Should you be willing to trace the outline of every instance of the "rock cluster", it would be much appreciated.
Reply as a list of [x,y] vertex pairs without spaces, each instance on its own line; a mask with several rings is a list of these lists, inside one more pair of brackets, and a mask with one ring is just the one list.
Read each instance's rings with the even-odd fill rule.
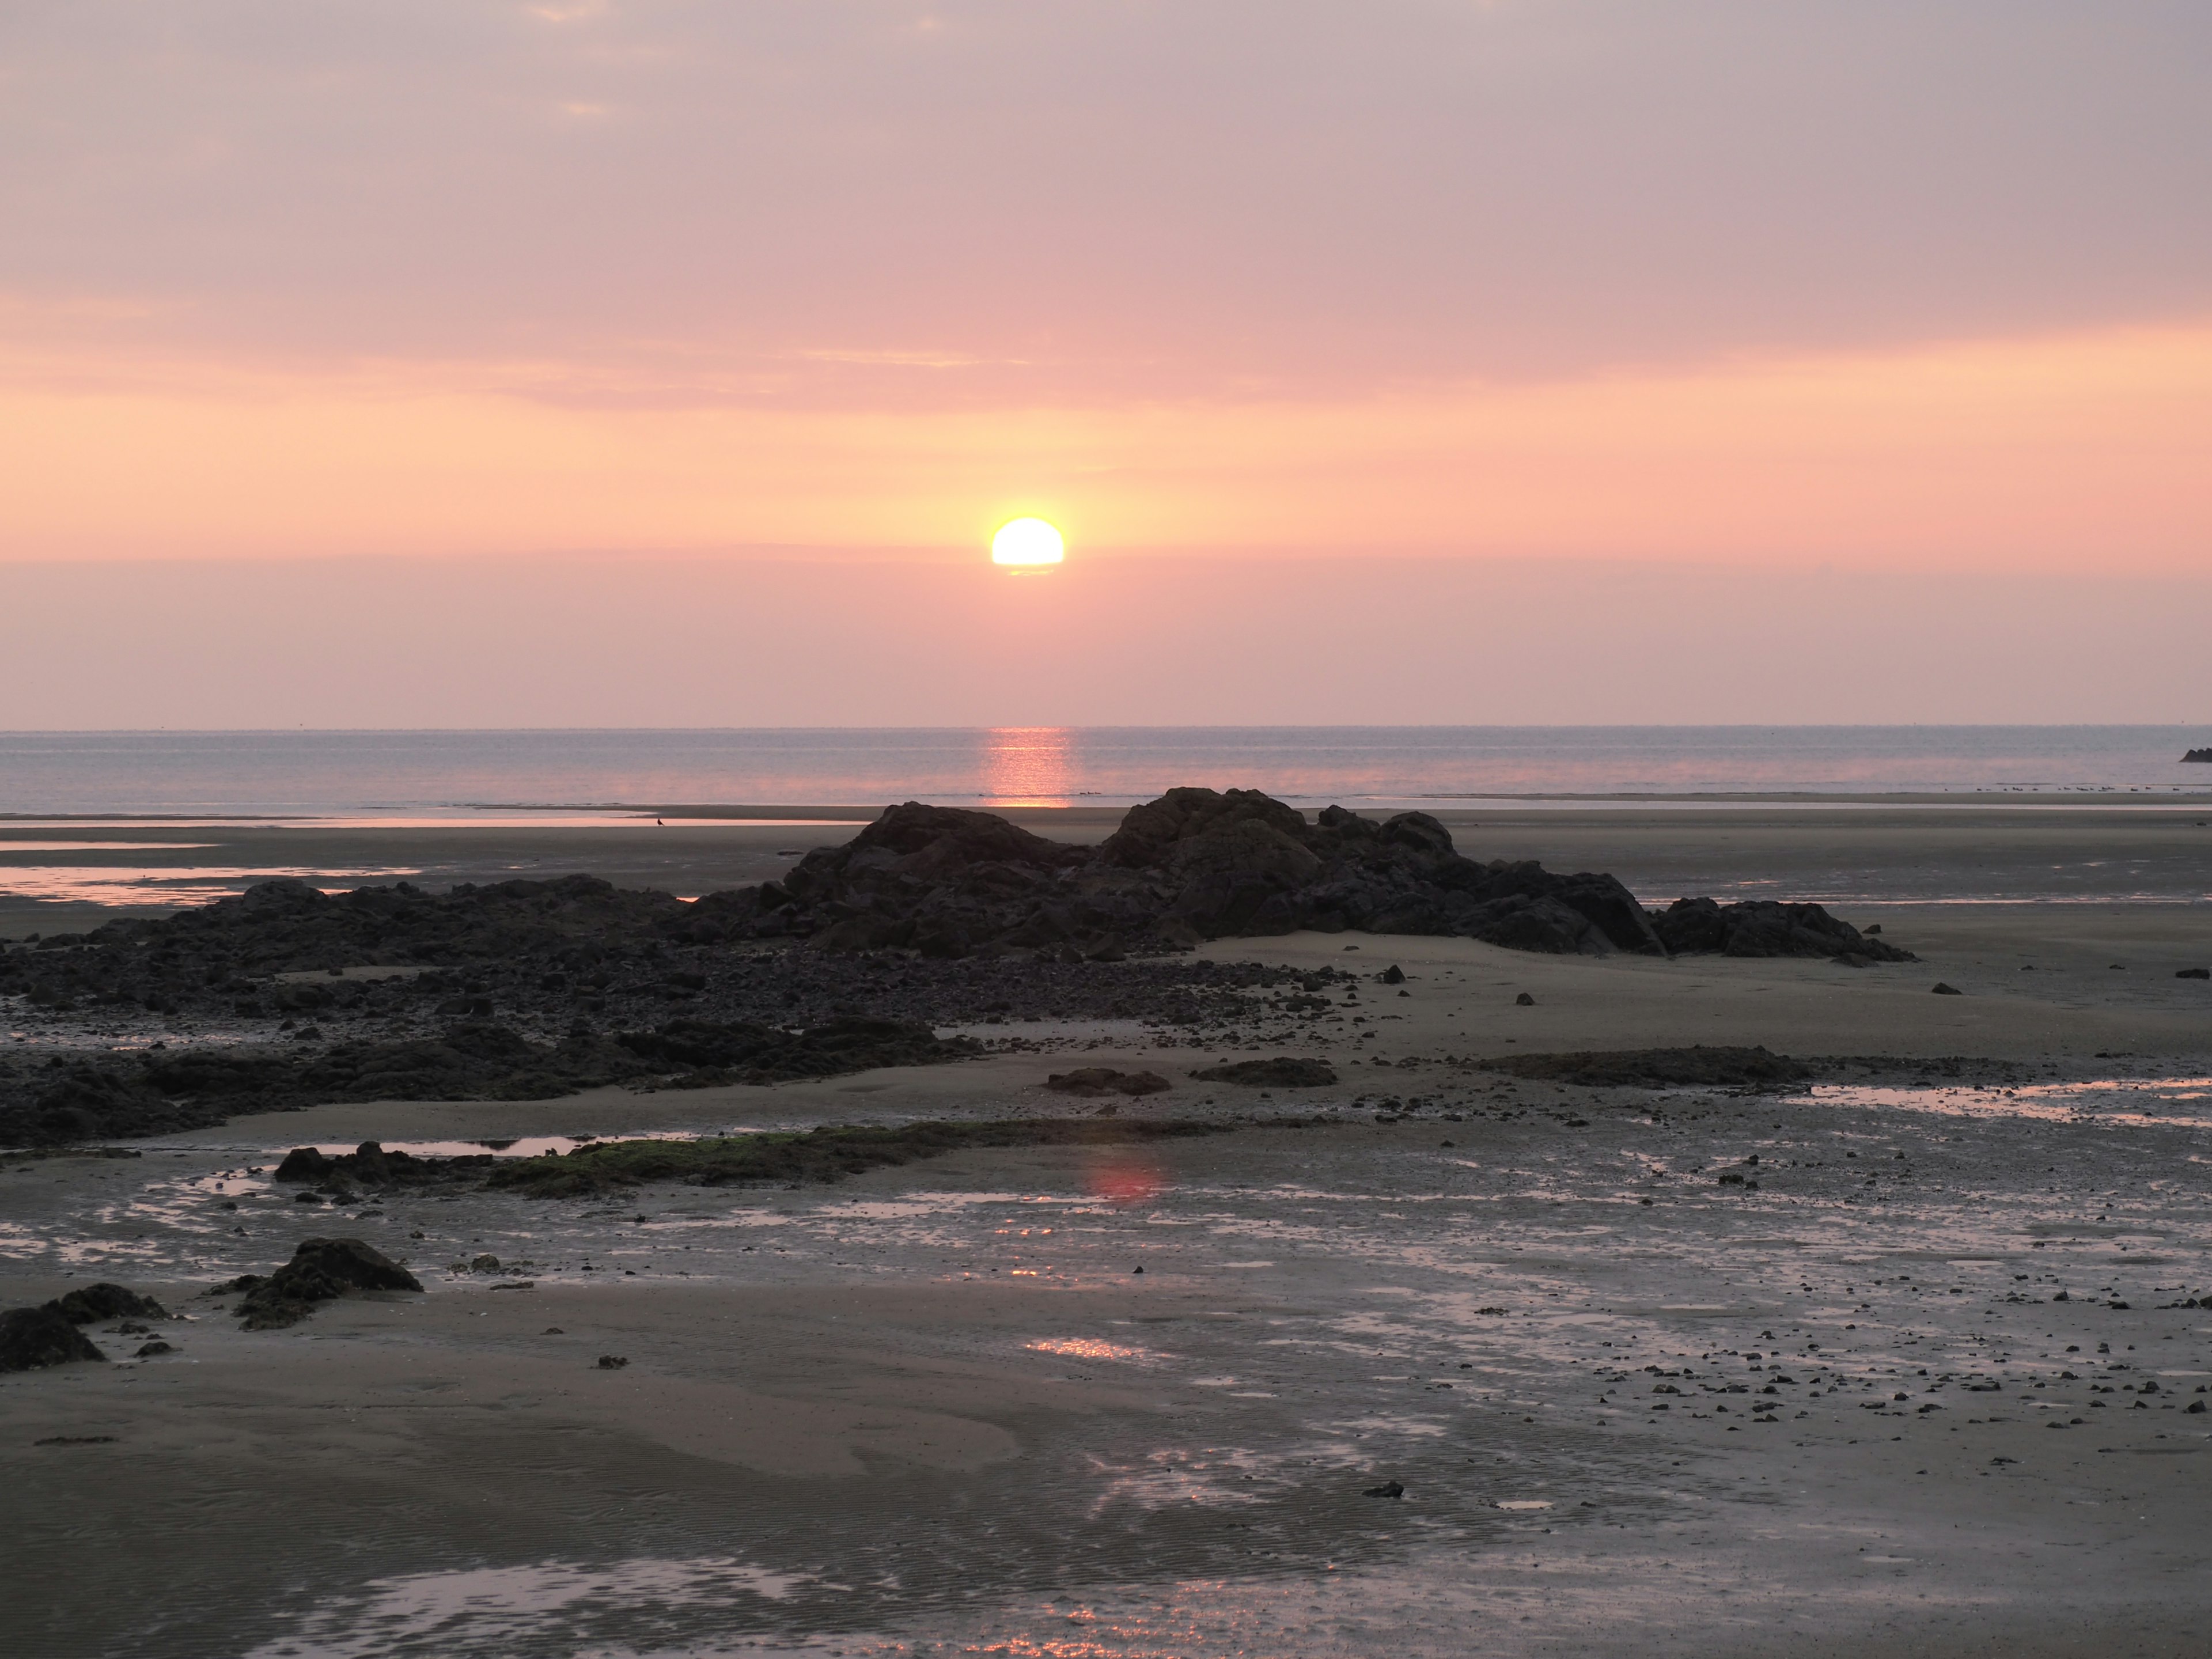
[[[76,1288],[40,1306],[0,1311],[0,1372],[21,1371],[79,1361],[105,1361],[106,1356],[77,1328],[105,1319],[168,1318],[160,1302],[117,1284],[105,1281]],[[168,1352],[167,1344],[148,1344],[146,1347]],[[125,1325],[123,1330],[143,1332],[145,1327]]]
[[1129,811],[1117,832],[1096,848],[1075,848],[1034,836],[991,814],[908,803],[890,809],[846,845],[813,851],[781,881],[700,900],[688,925],[691,937],[805,937],[826,950],[912,949],[929,957],[1036,952],[1112,961],[1133,948],[1160,948],[1225,936],[1277,935],[1303,929],[1464,936],[1512,948],[1562,954],[1667,953],[1640,905],[1615,878],[1596,873],[1557,874],[1532,861],[1479,863],[1456,854],[1449,831],[1429,814],[1406,811],[1378,823],[1333,805],[1311,824],[1296,810],[1257,791],[1178,788]]

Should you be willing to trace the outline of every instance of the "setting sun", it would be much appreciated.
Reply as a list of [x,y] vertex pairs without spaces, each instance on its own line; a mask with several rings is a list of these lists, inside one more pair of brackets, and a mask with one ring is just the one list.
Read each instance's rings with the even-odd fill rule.
[[1060,564],[1064,557],[1064,541],[1059,531],[1047,521],[1034,518],[1022,518],[1011,520],[996,531],[992,545],[992,562],[1001,566],[1047,566]]

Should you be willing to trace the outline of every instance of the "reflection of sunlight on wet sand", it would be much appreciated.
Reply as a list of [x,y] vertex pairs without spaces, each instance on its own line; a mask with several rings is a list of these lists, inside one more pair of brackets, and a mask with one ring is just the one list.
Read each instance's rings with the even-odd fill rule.
[[1061,727],[994,728],[985,734],[985,799],[993,804],[1067,805],[1072,793],[1071,729]]
[[342,871],[300,866],[145,866],[48,865],[0,867],[0,894],[13,899],[112,905],[197,905],[236,896],[246,887],[271,879],[294,878],[332,884],[324,890],[338,891],[379,878],[420,876],[420,867],[372,867]]
[[1158,1357],[1143,1349],[1097,1339],[1039,1339],[1024,1345],[1030,1350],[1066,1357],[1095,1359],[1151,1359]]

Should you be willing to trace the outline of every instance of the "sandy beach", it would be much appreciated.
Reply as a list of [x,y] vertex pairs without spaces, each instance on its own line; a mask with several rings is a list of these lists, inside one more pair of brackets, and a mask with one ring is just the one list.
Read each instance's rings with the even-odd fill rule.
[[[976,1059],[760,1087],[591,1091],[550,1101],[353,1103],[266,1115],[133,1145],[137,1156],[9,1158],[0,1256],[8,1306],[112,1279],[185,1317],[85,1328],[116,1362],[0,1377],[10,1622],[40,1654],[1787,1654],[2193,1655],[2211,1613],[2197,1502],[2212,1373],[2212,1221],[2201,1176],[2212,1088],[2212,993],[2175,974],[2212,956],[2204,831],[2185,813],[1823,811],[1774,804],[1697,817],[1603,809],[1454,825],[1462,849],[1615,871],[1643,897],[1736,882],[1821,896],[1921,959],[1856,969],[1823,960],[1544,957],[1462,939],[1333,933],[1214,941],[1200,957],[1358,972],[1325,1016],[1292,1023],[1260,1002],[1235,1030],[1192,1033],[1133,1018],[966,1025],[997,1048]],[[799,1188],[653,1184],[586,1200],[427,1189],[309,1209],[270,1175],[288,1147],[393,1146],[1092,1113],[1042,1085],[1074,1064],[1152,1070],[1171,1085],[1117,1112],[1219,1124],[1224,1133],[1138,1147],[975,1149]],[[1699,1045],[1884,1059],[1886,1070],[1784,1093],[1593,1086],[1485,1069],[1517,1054]],[[426,1291],[345,1297],[287,1331],[244,1332],[209,1286],[279,1265],[304,1236],[358,1237],[415,1271]],[[1338,1085],[1262,1091],[1192,1079],[1205,1065],[1281,1054],[1328,1061]],[[718,872],[776,857],[776,830],[690,829]],[[83,1571],[88,1538],[128,1543],[129,1573]]]

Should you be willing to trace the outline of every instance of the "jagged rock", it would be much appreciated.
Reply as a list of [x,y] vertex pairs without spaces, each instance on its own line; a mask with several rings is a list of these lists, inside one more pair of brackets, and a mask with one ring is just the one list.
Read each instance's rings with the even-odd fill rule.
[[2181,979],[2204,980],[2212,980],[2212,969],[2197,967],[2177,971],[2175,977]]
[[1048,1075],[1044,1086],[1054,1091],[1084,1097],[1099,1097],[1111,1093],[1137,1097],[1168,1091],[1171,1086],[1168,1080],[1151,1072],[1127,1073],[1107,1067],[1083,1067],[1069,1073]]
[[779,882],[697,901],[685,937],[803,937],[830,951],[905,948],[941,957],[1020,951],[1114,961],[1134,943],[1161,948],[1217,937],[1280,934],[1304,928],[1466,936],[1514,948],[1565,953],[1665,952],[1642,908],[1611,876],[1553,874],[1534,862],[1479,864],[1455,852],[1449,831],[1426,813],[1402,813],[1379,822],[1332,806],[1310,825],[1297,810],[1256,791],[1178,788],[1129,811],[1117,831],[1093,850],[1046,841],[990,814],[910,803],[890,808],[846,846],[816,850]]
[[1191,1075],[1198,1080],[1258,1087],[1309,1087],[1334,1085],[1338,1080],[1335,1072],[1324,1061],[1281,1055],[1272,1059],[1237,1062],[1194,1071]]
[[167,1310],[155,1300],[108,1281],[74,1289],[45,1305],[76,1324],[83,1325],[110,1318],[167,1318]]
[[1941,995],[1957,996],[1965,994],[1960,989],[1950,985],[1947,982],[1938,981],[1932,988],[1933,994]]
[[0,1313],[0,1373],[46,1368],[80,1360],[105,1361],[106,1356],[78,1329],[76,1324],[50,1304],[41,1307],[16,1309]]
[[310,1238],[300,1243],[291,1261],[250,1287],[237,1310],[247,1330],[280,1328],[297,1322],[312,1313],[314,1304],[356,1291],[422,1291],[422,1285],[410,1273],[361,1240]]
[[1817,904],[1758,900],[1723,906],[1711,898],[1685,898],[1651,917],[1654,931],[1669,951],[1677,954],[1704,952],[1744,957],[1829,957],[1891,962],[1917,960],[1913,955],[1839,921]]

